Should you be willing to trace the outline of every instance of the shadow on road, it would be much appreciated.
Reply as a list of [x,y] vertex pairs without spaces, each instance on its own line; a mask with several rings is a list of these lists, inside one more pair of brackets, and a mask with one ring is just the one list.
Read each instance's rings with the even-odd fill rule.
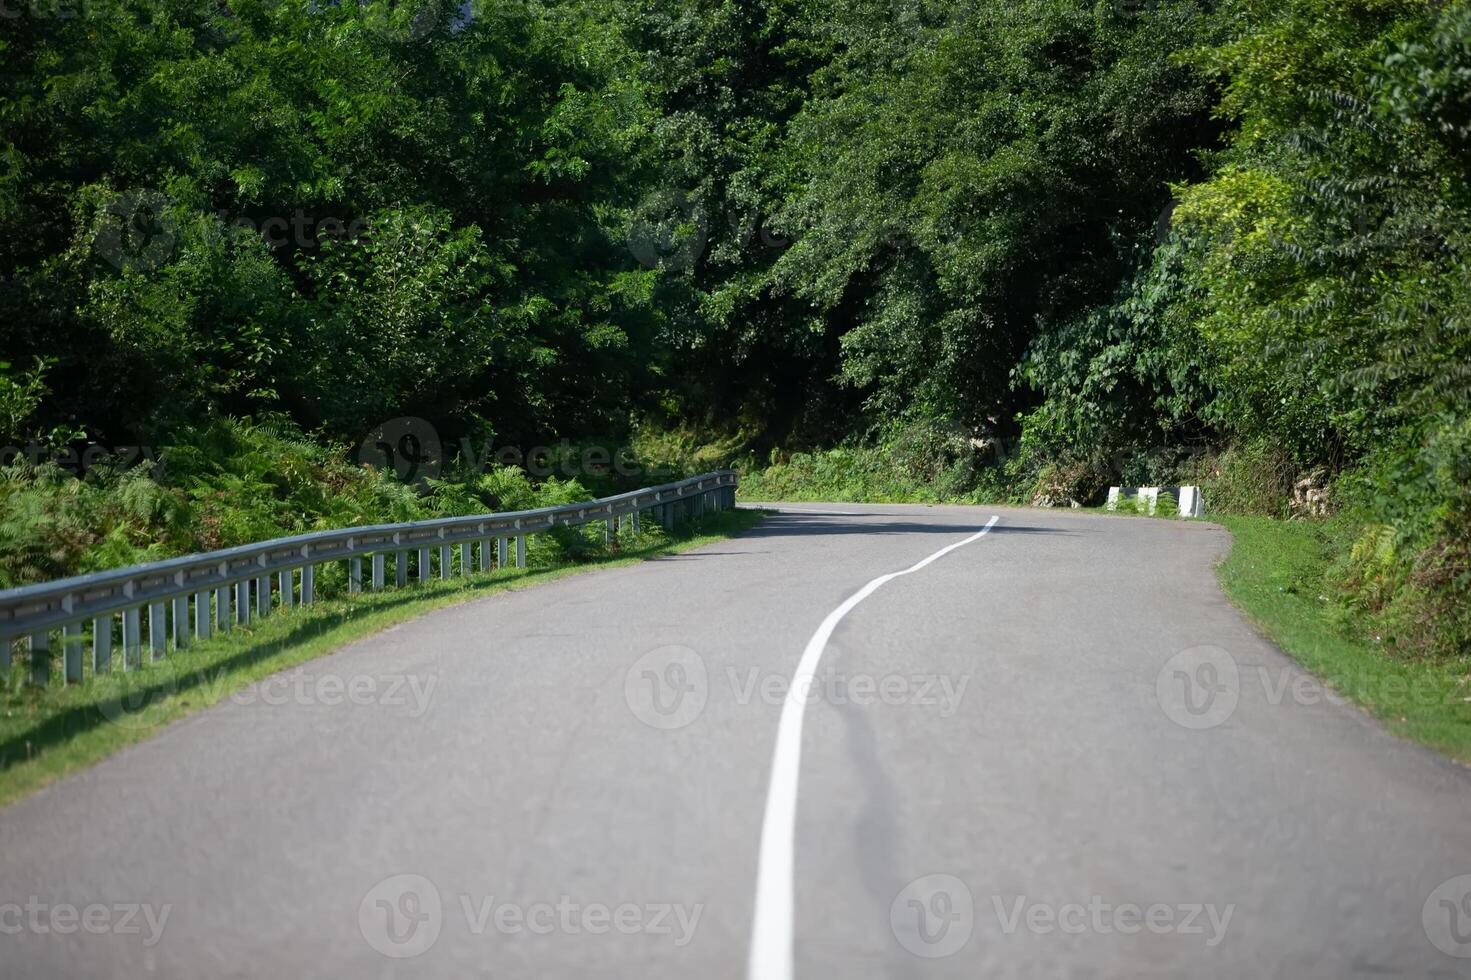
[[[975,532],[985,525],[983,521],[974,524],[930,522],[902,519],[898,520],[842,519],[850,515],[773,512],[758,525],[737,535],[739,540],[764,537],[841,534],[931,534],[956,535]],[[989,534],[1045,534],[1072,535],[1089,532],[1082,529],[1063,529],[1010,524],[998,521]]]

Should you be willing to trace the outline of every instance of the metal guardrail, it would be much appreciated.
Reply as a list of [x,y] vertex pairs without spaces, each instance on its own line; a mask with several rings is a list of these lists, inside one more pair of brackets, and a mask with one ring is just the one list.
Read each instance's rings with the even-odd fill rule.
[[53,637],[61,640],[64,683],[84,681],[84,652],[90,645],[92,674],[109,673],[116,642],[122,671],[144,666],[144,624],[150,660],[159,660],[173,649],[296,604],[309,605],[314,601],[318,565],[346,561],[348,592],[363,591],[364,558],[369,560],[369,588],[385,588],[391,559],[394,586],[408,586],[412,577],[420,583],[453,577],[456,550],[460,575],[502,567],[525,567],[527,536],[556,528],[606,521],[605,540],[614,540],[625,517],[636,534],[642,513],[649,512],[668,530],[682,517],[732,507],[739,475],[729,469],[598,500],[532,510],[350,528],[299,535],[0,591],[0,670],[9,670],[18,639],[28,640],[31,683],[49,683]]

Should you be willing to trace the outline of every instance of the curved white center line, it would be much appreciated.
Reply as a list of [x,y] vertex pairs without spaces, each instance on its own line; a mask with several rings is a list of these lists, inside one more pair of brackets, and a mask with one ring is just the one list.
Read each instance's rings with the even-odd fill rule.
[[748,964],[748,980],[791,980],[793,967],[794,843],[803,718],[815,672],[829,638],[841,620],[862,601],[892,579],[916,572],[947,554],[983,537],[1000,519],[995,514],[979,532],[939,550],[906,569],[874,578],[830,613],[809,640],[800,659],[781,711],[760,840],[753,926]]

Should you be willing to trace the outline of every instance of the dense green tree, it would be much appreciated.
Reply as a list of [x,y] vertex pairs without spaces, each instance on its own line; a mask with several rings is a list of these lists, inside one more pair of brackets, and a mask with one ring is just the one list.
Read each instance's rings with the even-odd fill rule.
[[389,414],[426,413],[451,426],[482,416],[503,433],[524,437],[618,424],[647,369],[652,338],[651,273],[632,267],[614,241],[635,138],[644,129],[637,89],[604,25],[510,2],[451,8],[237,0],[232,4],[83,4],[76,17],[25,16],[6,21],[0,221],[8,353],[55,355],[53,416],[70,418],[102,434],[188,418],[206,411],[287,407],[304,423],[351,434]]
[[1192,173],[1192,152],[1212,139],[1207,88],[1168,56],[1200,40],[1207,21],[1193,3],[1166,3],[1135,11],[1111,5],[1038,0],[1024,3],[982,3],[945,8],[943,20],[910,10],[894,24],[878,21],[871,4],[857,4],[828,29],[842,44],[841,54],[822,72],[819,92],[793,126],[793,146],[810,180],[783,203],[779,225],[796,239],[773,272],[777,283],[849,324],[843,337],[844,379],[870,393],[869,407],[881,417],[919,416],[982,430],[1008,420],[1018,403],[1009,375],[1031,338],[1109,299],[1136,260],[1135,245],[1152,241],[1159,214],[1170,198],[1167,183]]

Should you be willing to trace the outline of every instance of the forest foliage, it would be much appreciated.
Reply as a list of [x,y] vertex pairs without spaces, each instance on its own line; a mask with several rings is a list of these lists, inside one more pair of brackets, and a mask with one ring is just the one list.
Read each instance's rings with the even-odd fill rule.
[[1343,600],[1383,618],[1409,649],[1471,649],[1471,5],[1387,0],[764,0],[405,0],[9,0],[0,14],[0,434],[11,446],[154,445],[199,463],[150,477],[191,519],[139,518],[155,496],[104,466],[78,490],[46,467],[11,464],[0,493],[0,562],[10,583],[122,559],[98,543],[119,527],[150,548],[201,545],[199,510],[225,479],[252,480],[265,446],[285,445],[347,495],[313,502],[275,477],[232,496],[256,516],[218,515],[241,534],[422,512],[437,491],[392,486],[316,456],[400,415],[426,418],[449,442],[641,441],[650,453],[693,442],[727,459],[771,460],[770,486],[803,471],[837,486],[868,482],[912,494],[1094,501],[1110,483],[1213,481],[1225,506],[1287,513],[1295,484],[1322,487],[1357,532],[1335,575]]

